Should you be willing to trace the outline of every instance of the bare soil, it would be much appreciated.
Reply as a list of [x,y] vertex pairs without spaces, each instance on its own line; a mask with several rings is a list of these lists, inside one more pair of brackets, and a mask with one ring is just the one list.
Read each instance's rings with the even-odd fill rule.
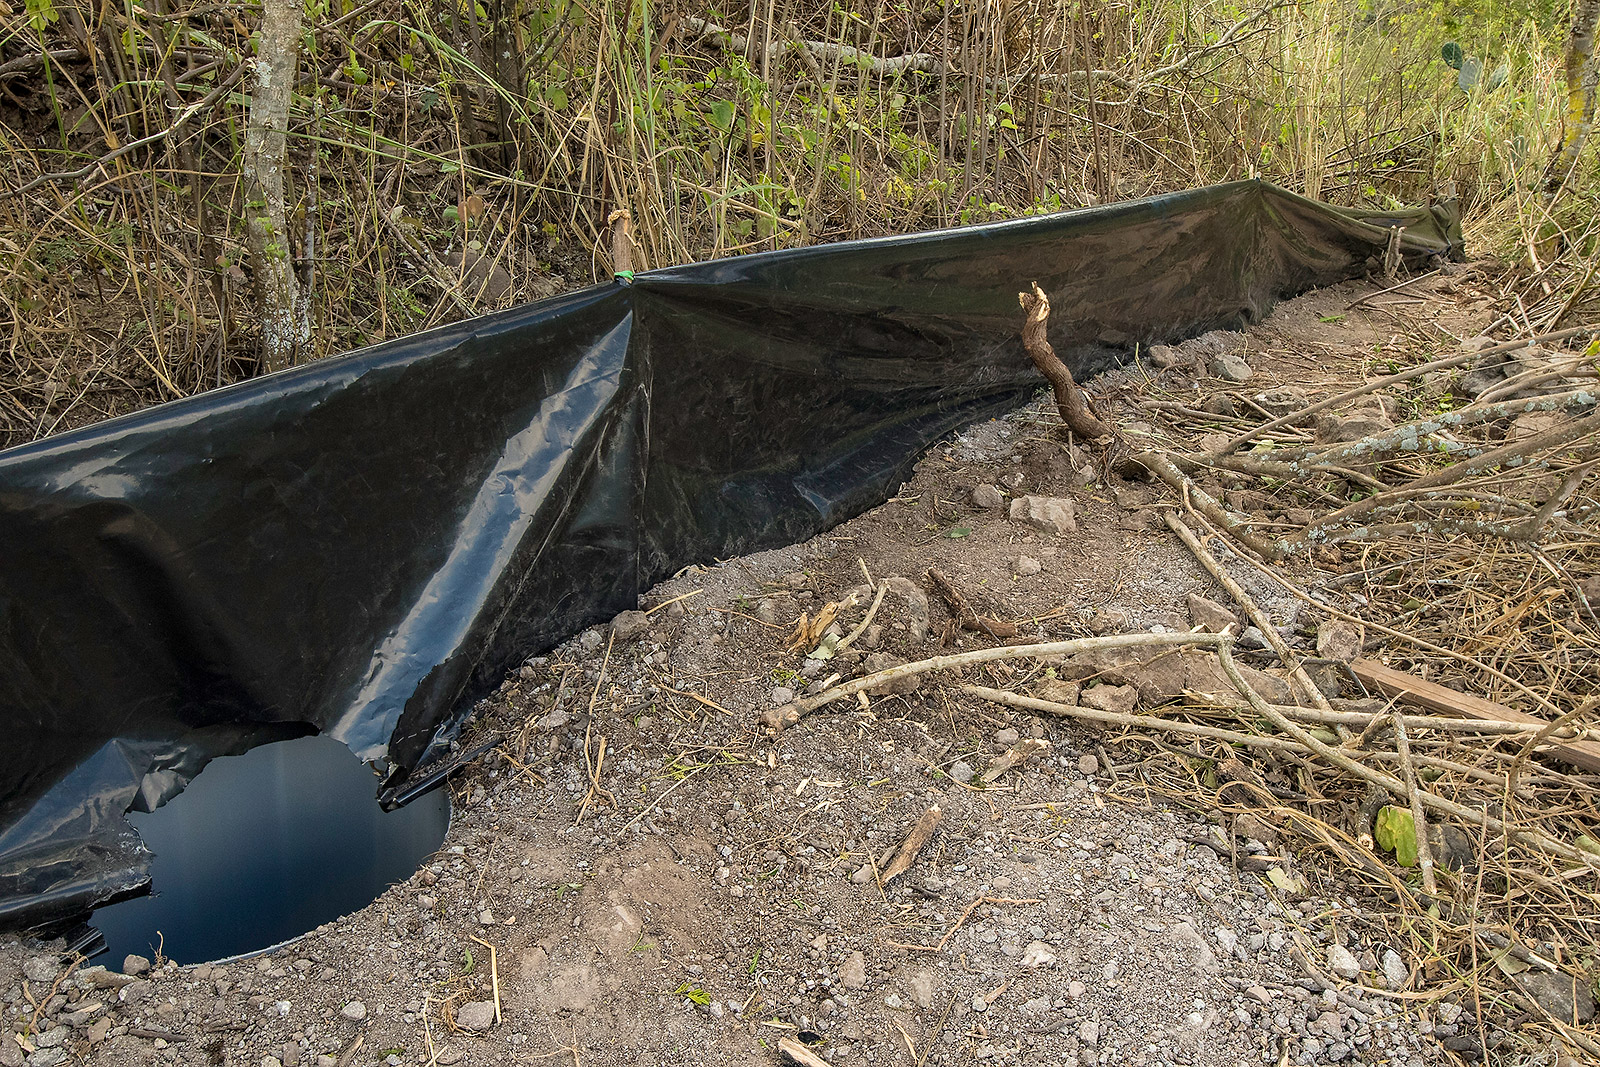
[[[932,450],[894,500],[810,542],[684,572],[647,594],[644,632],[620,641],[599,627],[525,663],[479,711],[473,732],[500,731],[503,742],[452,780],[457,815],[443,849],[413,877],[365,908],[268,955],[214,966],[162,965],[133,981],[82,966],[67,976],[45,946],[13,940],[0,947],[0,989],[8,1013],[0,1064],[406,1065],[775,1063],[780,1039],[798,1038],[826,1062],[1146,1064],[1430,1063],[1494,1055],[1498,1035],[1446,1000],[1407,1011],[1408,959],[1397,990],[1383,976],[1390,943],[1334,878],[1218,821],[1205,807],[1153,790],[1113,734],[981,703],[934,675],[911,691],[823,709],[773,739],[755,716],[832,674],[994,643],[986,633],[949,633],[948,612],[935,596],[925,637],[905,597],[890,593],[855,649],[823,662],[786,649],[797,619],[884,575],[926,586],[929,567],[941,568],[983,613],[1016,622],[1027,639],[1189,627],[1188,593],[1226,600],[1159,520],[1162,488],[1107,479],[1059,434],[1057,414],[1042,399],[1006,418],[971,427]],[[1345,307],[1379,285],[1356,282],[1294,299],[1234,344],[1257,373],[1228,391],[1241,408],[1274,391],[1387,371],[1389,355],[1472,335],[1486,316],[1466,272],[1414,285],[1405,297],[1426,299],[1423,337],[1382,309]],[[1198,407],[1222,387],[1139,364],[1093,383],[1131,438],[1175,432],[1139,400],[1158,395]],[[1073,500],[1077,530],[1057,537],[973,503],[976,486]],[[932,804],[944,818],[908,873],[883,885],[883,864]],[[985,787],[975,774],[1020,737],[1047,739],[1050,749]],[[968,668],[965,680],[1018,689],[1044,679],[1043,664]],[[1293,601],[1266,583],[1256,593],[1297,642],[1310,642]],[[1312,879],[1312,894],[1290,897],[1268,878],[1269,868]],[[1333,976],[1344,950],[1362,970],[1354,979]],[[846,633],[864,615],[865,600],[839,619]]]

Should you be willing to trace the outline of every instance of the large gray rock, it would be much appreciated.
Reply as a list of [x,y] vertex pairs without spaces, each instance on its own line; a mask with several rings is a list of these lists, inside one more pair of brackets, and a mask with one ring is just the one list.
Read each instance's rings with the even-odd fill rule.
[[1057,536],[1068,534],[1076,531],[1075,506],[1070,498],[1062,498],[1025,495],[1014,499],[1010,506],[1009,515],[1011,519]]

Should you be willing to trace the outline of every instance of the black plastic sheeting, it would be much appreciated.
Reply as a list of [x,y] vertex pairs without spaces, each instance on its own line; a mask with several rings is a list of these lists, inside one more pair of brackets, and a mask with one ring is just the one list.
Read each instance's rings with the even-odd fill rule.
[[798,542],[879,503],[902,482],[925,447],[955,428],[1014,406],[1042,385],[1020,346],[1017,292],[1036,279],[1052,297],[1051,342],[1081,377],[1150,344],[1258,320],[1279,297],[1353,276],[1383,252],[1397,224],[1409,260],[1461,252],[1460,226],[1451,207],[1369,214],[1327,207],[1259,182],[1239,182],[1104,208],[972,228],[787,251],[672,268],[434,330],[10,450],[0,462],[0,924],[39,927],[146,884],[148,856],[122,816],[173,796],[212,757],[312,731],[328,733],[383,769],[393,798],[445,760],[466,714],[518,660],[637,603],[639,593],[686,564]]

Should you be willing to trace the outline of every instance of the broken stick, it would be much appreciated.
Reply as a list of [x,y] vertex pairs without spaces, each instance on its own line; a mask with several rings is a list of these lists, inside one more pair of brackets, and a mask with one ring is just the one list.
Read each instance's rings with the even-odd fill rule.
[[1039,371],[1051,384],[1061,416],[1071,432],[1091,443],[1104,443],[1115,436],[1114,430],[1097,416],[1082,389],[1076,383],[1071,372],[1057,355],[1047,339],[1047,328],[1050,305],[1048,298],[1035,281],[1031,291],[1018,294],[1019,302],[1026,314],[1022,335],[1023,346]]
[[921,849],[925,846],[942,819],[943,812],[936,803],[929,807],[909,833],[881,879],[881,883],[885,885],[893,879],[906,871],[914,861]]
[[931,566],[927,572],[928,579],[940,597],[944,600],[952,614],[964,628],[985,633],[998,640],[1017,636],[1018,628],[1013,624],[978,615],[946,575],[937,568]]

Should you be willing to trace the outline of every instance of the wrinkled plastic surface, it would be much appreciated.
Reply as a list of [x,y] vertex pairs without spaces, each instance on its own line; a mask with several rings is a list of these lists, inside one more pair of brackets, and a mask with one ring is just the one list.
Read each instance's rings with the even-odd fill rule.
[[1400,224],[1408,258],[1460,253],[1460,226],[1448,208],[1368,215],[1326,207],[1260,183],[1240,182],[1115,206],[980,227],[756,255],[641,273],[632,284],[603,286],[448,326],[0,453],[0,823],[0,923],[31,926],[72,914],[144,882],[148,858],[122,816],[173,796],[210,757],[316,730],[386,767],[391,791],[444,757],[465,716],[516,661],[635,604],[639,593],[686,564],[797,542],[883,501],[929,444],[956,427],[1016,405],[1042,384],[1020,347],[1017,292],[1035,280],[1052,296],[1051,342],[1081,377],[1145,345],[1257,320],[1280,297],[1357,274]]

